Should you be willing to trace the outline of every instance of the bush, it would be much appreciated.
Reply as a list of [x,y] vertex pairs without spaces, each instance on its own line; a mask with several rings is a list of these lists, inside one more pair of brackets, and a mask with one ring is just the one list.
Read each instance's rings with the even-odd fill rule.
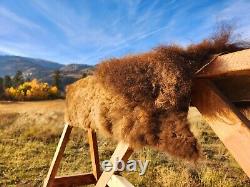
[[49,86],[48,83],[39,82],[39,81],[35,79],[29,82],[25,82],[17,87],[17,88],[12,87],[8,88],[5,89],[5,97],[12,100],[19,100],[23,101],[24,100],[43,100],[57,98],[59,97],[59,91],[57,87],[55,86]]

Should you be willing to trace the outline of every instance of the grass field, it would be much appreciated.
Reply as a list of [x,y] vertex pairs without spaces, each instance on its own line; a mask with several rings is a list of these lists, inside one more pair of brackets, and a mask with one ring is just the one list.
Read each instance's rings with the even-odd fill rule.
[[[15,103],[1,102],[0,105],[0,186],[41,186],[42,182],[46,175],[63,127],[64,100],[57,100],[55,101],[33,102],[22,103],[24,102]],[[196,109],[191,107],[189,117],[193,131],[198,138],[201,148],[202,157],[196,165],[172,158],[165,155],[146,148],[139,152],[134,154],[131,158],[146,160],[150,160],[149,166],[144,176],[139,176],[138,172],[128,173],[124,173],[127,179],[136,186],[186,186],[250,186],[250,180],[244,173],[223,145],[209,127],[202,119],[201,116]],[[74,128],[60,168],[59,175],[87,172],[91,170],[91,165],[88,150],[88,145],[86,141],[84,131]],[[101,160],[109,158],[116,146],[108,140],[99,137],[98,141]]]

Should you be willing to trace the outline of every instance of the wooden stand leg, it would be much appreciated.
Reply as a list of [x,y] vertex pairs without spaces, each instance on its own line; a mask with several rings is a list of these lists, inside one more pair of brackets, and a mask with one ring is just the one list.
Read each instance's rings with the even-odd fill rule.
[[44,182],[43,187],[55,187],[78,186],[83,185],[96,184],[97,180],[100,176],[101,173],[99,159],[97,142],[96,133],[92,129],[88,129],[88,139],[89,143],[90,153],[92,164],[93,173],[80,174],[76,175],[66,176],[56,176],[57,171],[65,149],[67,143],[69,139],[70,134],[72,130],[72,127],[67,124],[66,123],[55,153],[47,176]]
[[48,187],[52,186],[53,183],[59,166],[61,160],[67,143],[72,130],[72,127],[67,124],[65,124],[62,135],[61,134],[60,140],[58,144],[57,148],[52,161],[48,174],[45,180],[43,185],[44,187]]
[[93,175],[95,176],[96,180],[98,180],[101,174],[99,158],[98,150],[98,146],[97,142],[96,133],[93,129],[89,128],[88,131],[88,138],[90,149],[90,154],[91,158],[92,166]]
[[[121,160],[123,160],[125,162],[127,161],[133,152],[133,151],[129,146],[128,144],[121,142],[120,142],[114,152],[110,160],[113,164],[116,159]],[[105,187],[111,178],[115,171],[114,170],[113,171],[114,167],[111,171],[107,172],[104,171],[101,176],[97,182],[96,187]]]
[[250,178],[250,122],[228,99],[224,97],[216,87],[210,81],[206,80],[195,80],[194,87],[192,95],[192,102],[194,106],[196,106],[206,120],[217,135],[231,153],[242,168]]

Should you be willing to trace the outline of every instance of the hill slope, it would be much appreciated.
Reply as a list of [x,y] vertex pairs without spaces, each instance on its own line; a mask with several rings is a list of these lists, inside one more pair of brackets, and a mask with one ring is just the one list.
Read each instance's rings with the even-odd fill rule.
[[0,56],[0,76],[10,75],[11,76],[15,74],[17,70],[23,71],[22,72],[26,75],[30,74],[34,74],[34,76],[38,76],[40,74],[47,73],[45,72],[52,71],[58,69],[59,69],[64,66],[63,65],[58,63],[48,61],[39,59],[35,59],[17,56]]
[[18,70],[22,71],[25,78],[29,78],[31,79],[36,78],[43,81],[50,82],[52,81],[53,73],[56,70],[60,70],[62,74],[63,78],[63,83],[66,84],[73,82],[78,79],[81,78],[84,73],[88,74],[90,69],[92,69],[92,66],[87,65],[83,64],[73,64],[65,65],[55,62],[39,59],[30,58],[18,56],[3,55],[1,56],[0,54],[0,77],[2,77],[6,75],[14,76],[16,72]]

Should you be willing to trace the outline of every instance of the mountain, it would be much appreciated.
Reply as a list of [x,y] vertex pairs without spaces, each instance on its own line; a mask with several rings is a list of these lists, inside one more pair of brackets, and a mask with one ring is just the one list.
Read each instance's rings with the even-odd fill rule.
[[51,83],[51,82],[53,78],[53,72],[56,70],[60,70],[61,73],[63,78],[63,83],[66,84],[73,82],[78,79],[81,78],[84,73],[90,74],[92,67],[94,66],[90,66],[85,64],[73,64],[65,65],[55,62],[39,59],[30,58],[18,56],[4,55],[0,55],[0,77],[2,77],[6,75],[14,76],[17,71],[22,71],[25,78],[29,78],[31,79],[35,78]]
[[70,73],[74,73],[78,71],[79,70],[85,69],[87,68],[91,68],[92,66],[84,64],[68,64],[70,65],[66,65],[60,68],[60,70],[66,73],[66,72]]
[[48,61],[39,59],[35,59],[31,58],[16,56],[11,56],[3,55],[5,56],[0,56],[0,76],[3,76],[8,75],[13,76],[18,70],[22,71],[25,76],[29,76],[36,77],[40,78],[41,77],[48,74],[51,71],[58,69],[59,69],[64,66],[63,65],[58,63]]

